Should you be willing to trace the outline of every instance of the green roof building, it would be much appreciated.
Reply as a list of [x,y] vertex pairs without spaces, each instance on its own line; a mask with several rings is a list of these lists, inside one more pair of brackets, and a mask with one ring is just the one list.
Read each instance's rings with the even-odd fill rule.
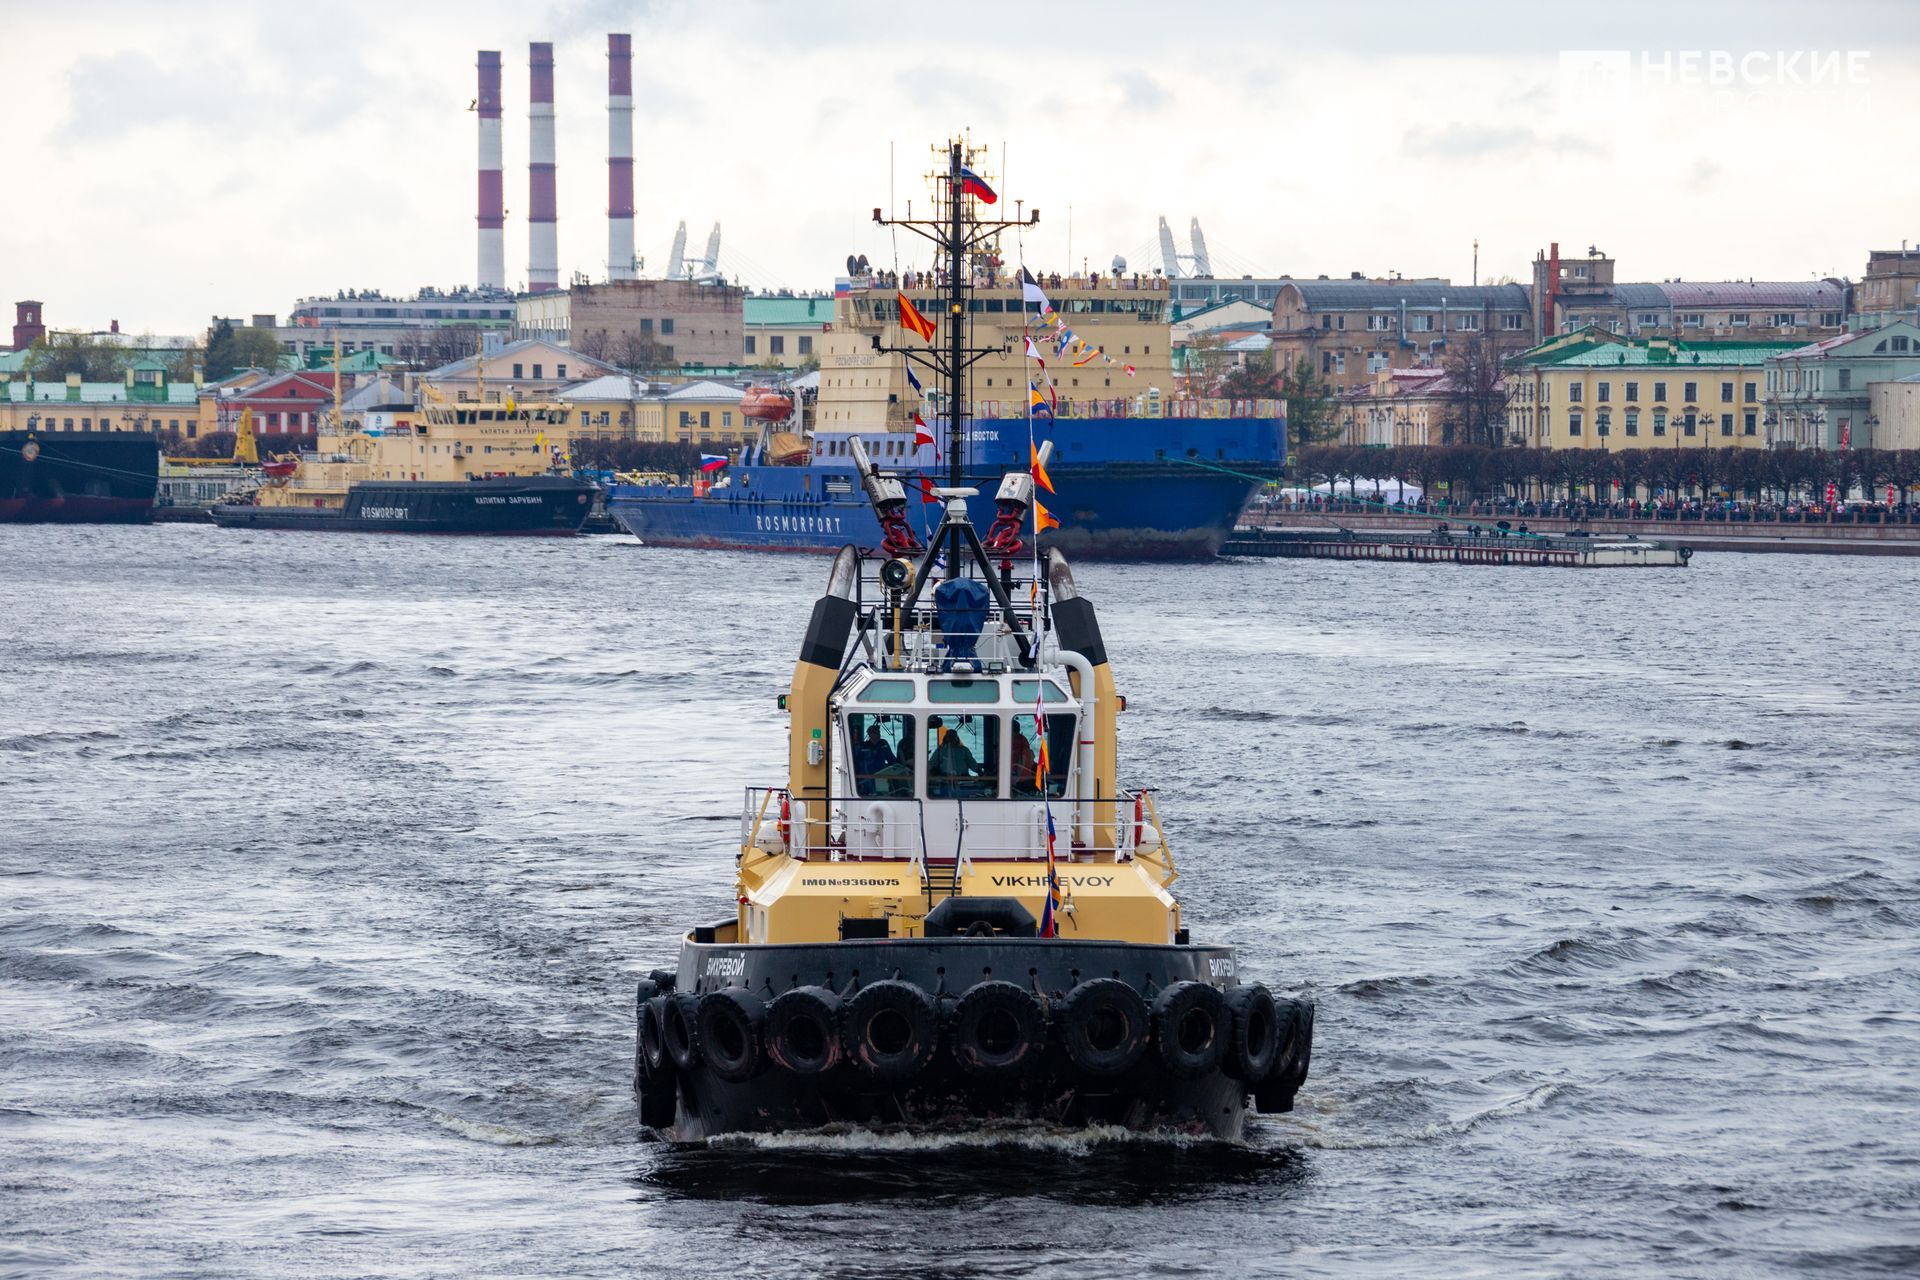
[[1684,342],[1667,338],[1629,339],[1589,326],[1521,353],[1509,360],[1505,380],[1510,434],[1521,443],[1546,448],[1763,447],[1764,380],[1768,361],[1802,345],[1791,341]]

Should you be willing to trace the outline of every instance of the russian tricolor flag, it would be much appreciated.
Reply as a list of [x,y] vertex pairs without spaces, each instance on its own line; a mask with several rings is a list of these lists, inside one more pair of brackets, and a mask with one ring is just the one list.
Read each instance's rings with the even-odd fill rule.
[[700,454],[700,468],[703,473],[711,473],[719,471],[729,466],[729,458],[724,455],[714,455]]
[[987,183],[969,168],[963,166],[959,171],[958,190],[960,194],[973,196],[990,205],[997,202],[997,195]]

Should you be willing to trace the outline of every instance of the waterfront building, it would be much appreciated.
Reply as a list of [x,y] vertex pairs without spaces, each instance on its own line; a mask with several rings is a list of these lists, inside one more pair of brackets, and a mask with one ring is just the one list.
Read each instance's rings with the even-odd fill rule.
[[77,373],[59,382],[36,381],[31,375],[0,372],[0,430],[28,430],[46,432],[135,432],[176,433],[189,439],[213,428],[203,420],[197,381],[173,380],[165,363],[144,358],[130,365],[122,382],[84,382]]
[[1269,336],[1277,368],[1305,362],[1335,393],[1365,386],[1377,375],[1388,370],[1439,366],[1451,340],[1489,336],[1503,349],[1519,350],[1533,345],[1531,311],[1526,289],[1516,284],[1462,286],[1443,279],[1419,280],[1341,280],[1291,281],[1280,288],[1274,302]]
[[1209,333],[1236,338],[1255,333],[1265,333],[1272,327],[1272,306],[1236,298],[1196,308],[1175,304],[1170,336],[1176,351],[1198,336]]
[[648,438],[640,434],[642,407],[655,392],[648,381],[631,374],[612,373],[572,385],[558,394],[557,404],[573,411],[573,436],[603,440],[636,440]]
[[1881,326],[1847,333],[1785,351],[1769,361],[1766,370],[1766,435],[1769,446],[1826,449],[1888,448],[1879,432],[1880,420],[1873,411],[1870,386],[1920,373],[1920,326],[1909,320],[1893,319]]
[[491,403],[553,401],[563,388],[590,379],[617,372],[616,368],[546,338],[531,338],[502,343],[498,333],[485,335],[481,352],[451,362],[420,375],[420,381],[435,396],[454,403],[483,401]]
[[[752,442],[758,435],[759,423],[749,421],[740,410],[745,389],[710,380],[703,380],[665,390],[661,398],[646,405],[649,415],[658,407],[658,434],[645,437],[672,443],[695,445],[705,451],[728,451]],[[644,428],[650,432],[656,429],[650,416]]]
[[[202,417],[207,431],[236,431],[243,412],[251,411],[252,428],[257,437],[314,437],[324,425],[333,403],[333,370],[280,371],[248,370],[202,389]],[[347,388],[354,385],[351,376],[343,373]]]
[[1521,444],[1545,448],[1603,449],[1763,446],[1764,383],[1768,360],[1795,348],[1791,342],[1685,342],[1670,338],[1628,339],[1591,326],[1571,335],[1563,335],[1511,359],[1505,380],[1510,438]]
[[519,296],[515,301],[514,338],[538,338],[608,364],[634,368],[736,365],[743,359],[744,289],[714,281],[649,279],[578,283],[567,289]]
[[1532,268],[1532,324],[1541,339],[1591,328],[1630,337],[1672,336],[1688,341],[1740,341],[1816,337],[1843,331],[1852,295],[1847,282],[1833,279],[1803,282],[1760,282],[1756,281],[1621,283],[1615,280],[1616,262],[1591,245],[1584,257],[1561,258],[1557,242],[1537,255]]
[[815,367],[819,358],[818,344],[822,334],[828,331],[834,316],[834,299],[829,295],[768,294],[747,296],[743,303],[742,363],[751,367],[776,367],[789,370]]
[[1903,246],[1900,250],[1871,251],[1865,275],[1855,291],[1858,321],[1861,327],[1876,327],[1899,319],[1920,322],[1920,249],[1909,250]]
[[568,438],[686,444],[699,447],[704,452],[724,452],[752,442],[759,428],[740,412],[745,387],[706,378],[678,385],[615,372],[564,388],[550,396],[516,400],[516,407],[530,412]]
[[1439,446],[1457,443],[1460,400],[1445,369],[1436,368],[1409,368],[1381,371],[1365,384],[1342,393],[1336,398],[1335,421],[1339,428],[1338,444],[1350,446],[1383,447]]
[[272,314],[251,316],[252,326],[271,328],[284,348],[303,365],[318,351],[330,358],[336,336],[344,354],[369,351],[420,367],[443,364],[473,349],[473,331],[510,329],[514,318],[514,297],[504,290],[461,288],[450,290],[423,288],[411,297],[390,297],[377,290],[341,290],[331,297],[300,298],[282,326]]
[[[1257,277],[1247,275],[1236,278],[1218,278],[1210,276],[1181,276],[1168,281],[1165,286],[1174,304],[1184,313],[1237,300],[1256,303],[1270,310],[1283,287],[1294,282],[1293,276]],[[1165,276],[1154,276],[1154,280],[1166,280]]]

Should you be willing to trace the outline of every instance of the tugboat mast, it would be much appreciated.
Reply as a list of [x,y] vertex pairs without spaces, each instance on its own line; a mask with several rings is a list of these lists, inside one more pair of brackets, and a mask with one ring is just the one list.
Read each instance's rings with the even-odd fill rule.
[[950,226],[948,242],[948,364],[950,375],[948,394],[949,426],[949,487],[959,488],[964,485],[962,458],[966,398],[962,394],[966,386],[963,361],[963,334],[966,311],[966,287],[963,281],[965,265],[962,253],[962,202],[959,191],[962,156],[960,142],[949,143],[948,208]]

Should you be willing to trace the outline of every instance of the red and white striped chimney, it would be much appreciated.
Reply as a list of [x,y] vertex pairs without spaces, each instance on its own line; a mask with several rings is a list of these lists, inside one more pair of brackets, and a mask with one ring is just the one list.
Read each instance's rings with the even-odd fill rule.
[[506,281],[504,257],[504,197],[503,193],[501,55],[497,50],[478,52],[478,203],[477,207],[478,245],[477,285],[482,288],[504,289]]
[[552,43],[530,43],[529,173],[530,177],[528,291],[537,294],[556,290],[559,285],[555,172],[554,80]]
[[632,106],[632,54],[630,34],[608,34],[609,81],[609,114],[608,279],[627,280],[636,278],[633,228],[634,202]]

